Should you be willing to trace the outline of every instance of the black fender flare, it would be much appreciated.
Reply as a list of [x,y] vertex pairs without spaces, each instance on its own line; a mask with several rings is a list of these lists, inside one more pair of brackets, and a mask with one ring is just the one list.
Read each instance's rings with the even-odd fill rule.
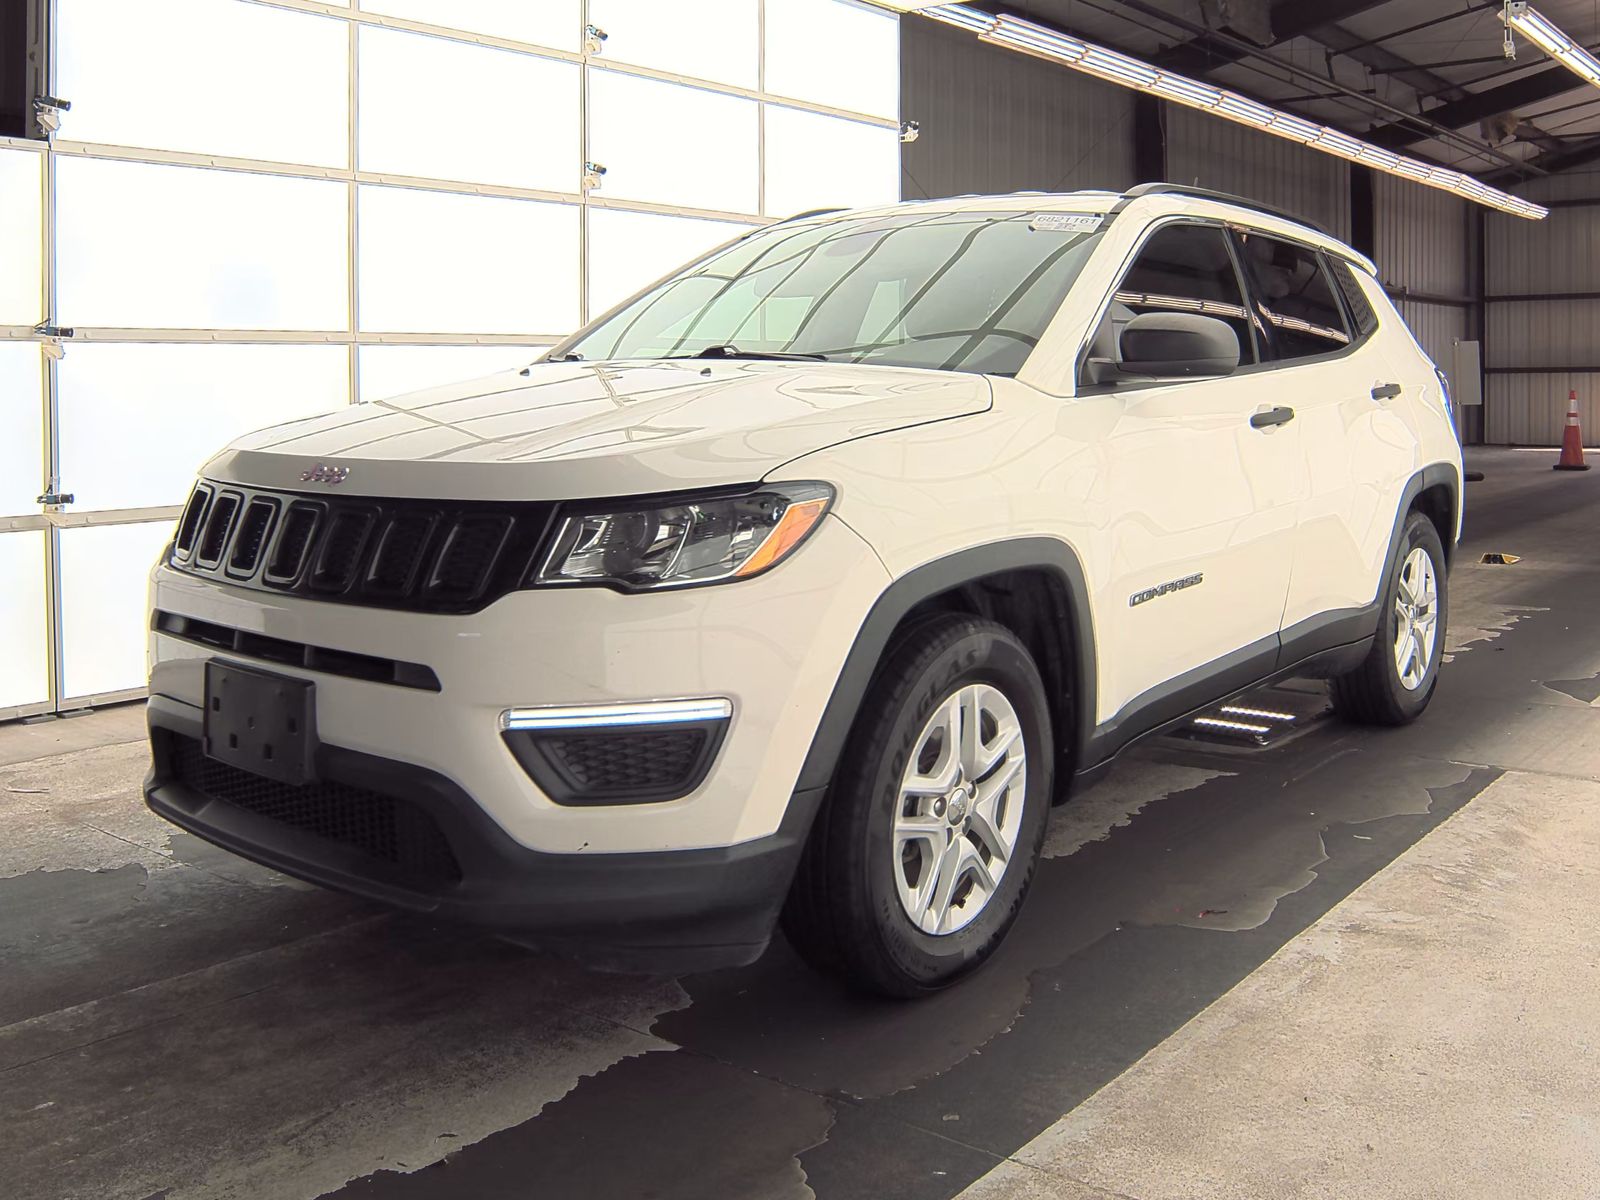
[[1391,538],[1391,545],[1397,545],[1406,517],[1417,498],[1422,492],[1441,485],[1446,489],[1450,497],[1450,527],[1441,531],[1441,539],[1445,552],[1447,569],[1451,565],[1457,544],[1462,505],[1462,476],[1456,465],[1451,463],[1433,463],[1424,467],[1409,479],[1402,493]]
[[1068,663],[1075,707],[1077,749],[1084,747],[1093,728],[1097,682],[1095,641],[1089,591],[1082,565],[1073,549],[1060,539],[1047,536],[1027,536],[966,548],[917,567],[891,582],[869,611],[843,664],[794,787],[797,792],[829,786],[863,700],[897,626],[914,607],[932,597],[1004,572],[1034,570],[1050,573],[1066,588],[1070,607],[1069,628],[1063,631],[1071,643]]

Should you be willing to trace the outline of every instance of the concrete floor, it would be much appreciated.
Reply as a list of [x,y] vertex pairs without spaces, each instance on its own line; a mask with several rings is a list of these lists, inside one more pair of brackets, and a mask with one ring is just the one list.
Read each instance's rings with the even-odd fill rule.
[[[1600,642],[1600,475],[1553,475],[1550,453],[1474,453],[1486,481],[1468,485],[1468,535],[1452,583],[1451,658],[1429,716],[1408,730],[1370,733],[1319,720],[1262,752],[1163,738],[1132,753],[1106,782],[1057,812],[1034,894],[1009,943],[980,977],[915,1006],[864,1002],[809,974],[780,943],[754,967],[664,982],[606,976],[304,886],[221,853],[149,816],[136,797],[144,756],[136,708],[0,731],[0,1188],[12,1200],[241,1198],[818,1197],[931,1200],[953,1197],[1592,1197],[1600,1193],[1600,987],[1593,932],[1600,918]],[[1316,689],[1295,686],[1275,699],[1315,710]],[[1478,566],[1486,550],[1523,555],[1517,566]]]

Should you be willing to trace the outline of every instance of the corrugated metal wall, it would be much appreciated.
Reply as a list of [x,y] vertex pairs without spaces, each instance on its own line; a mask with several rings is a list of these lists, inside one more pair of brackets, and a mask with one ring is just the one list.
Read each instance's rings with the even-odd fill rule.
[[1469,249],[1471,238],[1471,210],[1468,203],[1441,191],[1411,183],[1386,174],[1374,173],[1375,241],[1374,257],[1385,285],[1442,295],[1465,297],[1471,292]]
[[[1473,309],[1463,304],[1441,304],[1437,298],[1466,299],[1473,291],[1475,270],[1474,217],[1470,204],[1445,193],[1374,172],[1374,258],[1381,280],[1389,289],[1435,296],[1434,302],[1396,298],[1397,308],[1425,351],[1448,376],[1453,370],[1454,342],[1473,336]],[[1480,431],[1482,419],[1457,413],[1463,430]]]
[[909,199],[979,192],[1098,189],[1121,190],[1133,183],[1132,93],[1041,61],[977,42],[976,38],[926,19],[902,19],[901,117],[921,123],[920,140],[902,147],[902,196]]
[[1567,410],[1569,389],[1575,390],[1579,398],[1580,419],[1588,444],[1594,445],[1596,428],[1600,428],[1600,373],[1556,373],[1552,374],[1496,374],[1488,376],[1486,402],[1486,440],[1495,444],[1555,446],[1559,444]]
[[1163,104],[1168,180],[1244,195],[1301,214],[1342,238],[1349,237],[1349,167],[1345,161],[1184,107]]
[[[1530,293],[1597,292],[1597,264],[1600,260],[1600,207],[1553,208],[1548,218],[1538,223],[1492,213],[1486,222],[1486,285],[1489,296]],[[1485,365],[1497,368],[1524,366],[1600,366],[1600,300],[1544,300],[1491,303],[1488,308]],[[1591,440],[1600,429],[1600,373],[1492,374],[1486,378],[1486,439],[1495,443],[1558,445],[1568,405],[1568,389],[1577,390],[1581,423]],[[1538,201],[1600,198],[1600,175],[1582,172],[1531,181],[1518,192]]]

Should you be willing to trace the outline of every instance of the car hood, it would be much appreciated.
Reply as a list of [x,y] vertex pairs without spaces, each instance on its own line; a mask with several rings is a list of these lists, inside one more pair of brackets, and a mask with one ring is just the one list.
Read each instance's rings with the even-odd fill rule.
[[[239,439],[206,464],[207,477],[259,487],[350,494],[482,499],[557,499],[654,493],[692,487],[754,481],[790,460],[844,441],[985,410],[991,405],[991,388],[982,376],[929,370],[808,362],[687,360],[643,363],[543,363],[515,372],[454,384],[270,428]],[[320,464],[323,479],[347,472],[337,485],[308,476]]]

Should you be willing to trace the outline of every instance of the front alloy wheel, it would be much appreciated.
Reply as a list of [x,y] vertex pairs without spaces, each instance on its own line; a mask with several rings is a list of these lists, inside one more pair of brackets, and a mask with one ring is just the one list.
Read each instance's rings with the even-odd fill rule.
[[1002,691],[987,684],[970,684],[949,695],[937,708],[919,736],[900,785],[900,804],[894,821],[893,866],[898,895],[908,917],[921,931],[939,937],[967,927],[994,897],[1014,855],[1022,823],[1027,756],[1017,711]]
[[915,996],[943,987],[980,965],[999,946],[1019,911],[1039,857],[1051,792],[1053,747],[1049,703],[1034,659],[1011,630],[993,621],[946,613],[914,623],[893,642],[863,702],[832,786],[811,834],[783,915],[788,939],[807,960],[865,990],[892,996]]

